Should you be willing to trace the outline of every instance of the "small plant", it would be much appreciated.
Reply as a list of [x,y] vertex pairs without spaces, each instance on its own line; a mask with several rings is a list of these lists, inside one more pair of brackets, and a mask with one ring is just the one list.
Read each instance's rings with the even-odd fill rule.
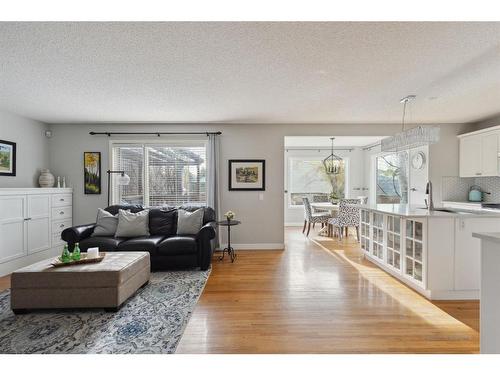
[[228,221],[232,220],[235,216],[235,213],[231,211],[229,211],[224,214],[224,215]]
[[340,199],[340,198],[336,192],[331,192],[328,197],[329,197],[330,201],[332,201]]

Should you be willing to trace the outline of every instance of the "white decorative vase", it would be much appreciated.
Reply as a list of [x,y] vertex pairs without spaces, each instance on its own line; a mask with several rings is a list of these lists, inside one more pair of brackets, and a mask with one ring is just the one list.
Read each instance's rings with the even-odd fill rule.
[[49,169],[42,169],[38,180],[40,187],[45,188],[50,188],[54,186],[55,181],[55,177],[51,174]]

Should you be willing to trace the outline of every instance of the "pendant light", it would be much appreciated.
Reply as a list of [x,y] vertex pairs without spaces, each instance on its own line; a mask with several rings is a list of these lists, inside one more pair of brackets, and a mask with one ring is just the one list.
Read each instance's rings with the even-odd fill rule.
[[397,151],[406,149],[410,149],[422,146],[433,144],[439,142],[440,136],[440,128],[436,126],[430,126],[426,127],[420,126],[405,130],[405,121],[406,109],[409,102],[413,101],[417,97],[414,95],[410,95],[401,99],[400,101],[403,105],[402,127],[402,131],[390,137],[385,138],[381,140],[381,151],[385,152],[392,151]]
[[339,174],[340,172],[340,165],[343,159],[338,156],[334,154],[333,143],[335,138],[331,136],[330,141],[331,139],[331,154],[323,160],[323,164],[326,172],[328,174]]

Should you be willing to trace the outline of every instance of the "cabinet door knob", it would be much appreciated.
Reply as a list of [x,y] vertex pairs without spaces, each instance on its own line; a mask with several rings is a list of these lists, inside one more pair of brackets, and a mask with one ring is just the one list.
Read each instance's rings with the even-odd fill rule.
[[61,223],[60,228],[64,228],[64,224],[62,224]]
[[60,211],[60,213],[58,214],[63,215],[64,213],[64,211]]
[[62,198],[59,200],[62,202],[64,202],[64,199]]

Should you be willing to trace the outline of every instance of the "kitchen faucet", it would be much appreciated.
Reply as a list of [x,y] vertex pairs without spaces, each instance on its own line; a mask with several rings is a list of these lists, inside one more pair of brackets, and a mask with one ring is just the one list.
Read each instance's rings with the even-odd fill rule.
[[428,210],[434,210],[434,207],[432,193],[432,183],[430,180],[427,182],[426,189],[426,193],[428,196],[428,203],[426,198],[425,202]]

